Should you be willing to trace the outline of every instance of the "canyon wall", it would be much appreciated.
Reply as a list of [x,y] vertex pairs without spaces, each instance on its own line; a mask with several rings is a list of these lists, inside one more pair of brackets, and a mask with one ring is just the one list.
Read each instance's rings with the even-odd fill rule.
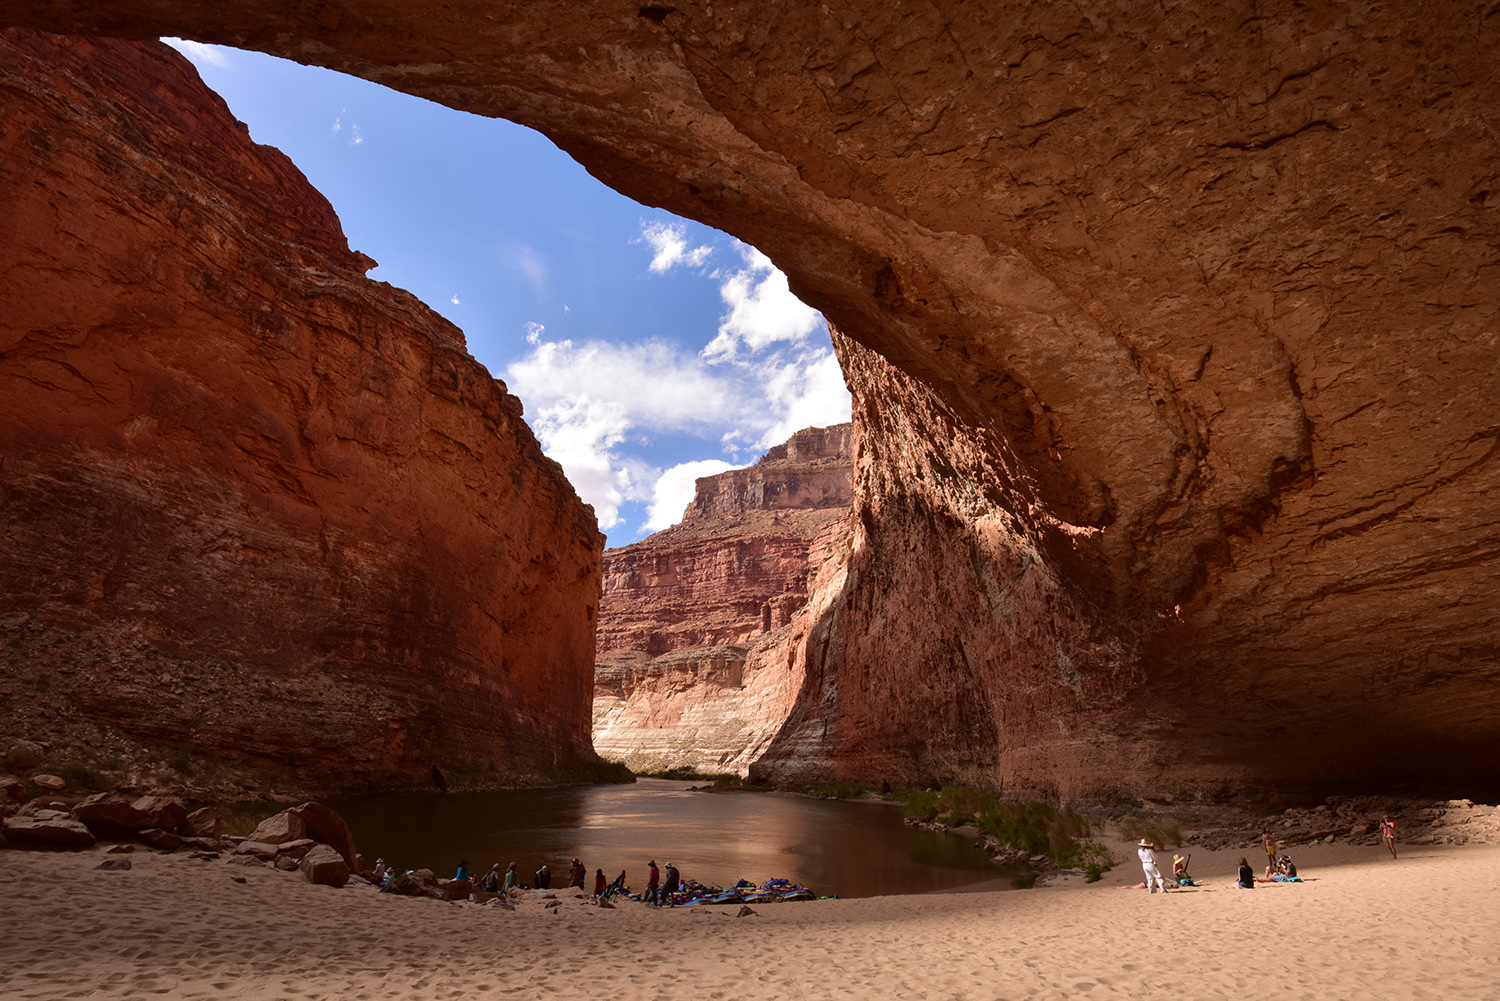
[[20,738],[44,764],[106,781],[227,795],[268,788],[360,789],[426,786],[434,763],[458,780],[526,781],[590,765],[589,703],[602,536],[557,465],[543,457],[514,397],[466,352],[462,333],[404,291],[364,277],[374,262],[348,247],[333,209],[278,150],[257,145],[183,58],[163,44],[77,39],[12,30],[0,34],[0,612],[0,752]]
[[801,430],[749,467],[700,478],[681,522],[636,543],[604,552],[604,589],[600,603],[594,702],[594,746],[600,754],[639,770],[690,768],[713,772],[746,772],[781,729],[802,687],[802,672],[792,651],[802,633],[809,597],[825,564],[840,565],[853,493],[852,425]]
[[1491,396],[1500,367],[1500,195],[1498,12],[1480,3],[1313,6],[1283,0],[1144,5],[1123,0],[819,5],[773,0],[424,5],[408,0],[287,4],[16,0],[0,18],[37,28],[136,37],[175,34],[267,51],[343,70],[456,107],[534,125],[618,191],[722,228],[763,249],[836,328],[858,407],[857,509],[843,576],[823,607],[818,646],[787,729],[764,761],[764,775],[979,782],[1070,797],[1222,795],[1249,788],[1297,793],[1401,781],[1428,788],[1495,782],[1500,750],[1499,432]]

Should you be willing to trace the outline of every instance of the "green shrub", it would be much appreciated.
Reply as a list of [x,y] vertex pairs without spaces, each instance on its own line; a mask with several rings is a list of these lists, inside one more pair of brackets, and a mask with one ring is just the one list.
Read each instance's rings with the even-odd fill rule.
[[825,799],[853,799],[860,798],[867,791],[867,787],[859,783],[836,783],[817,787],[813,792],[817,797]]
[[14,771],[25,771],[40,767],[41,759],[33,752],[27,748],[13,748],[4,756],[4,764],[7,770]]
[[1084,865],[1085,879],[1086,883],[1098,882],[1102,877],[1103,873],[1109,870],[1109,866],[1097,860],[1088,862]]
[[1181,847],[1182,837],[1178,824],[1170,820],[1160,818],[1148,820],[1126,816],[1119,821],[1117,826],[1122,838],[1128,841],[1150,840],[1160,848]]
[[951,787],[940,790],[904,790],[893,797],[903,801],[905,816],[927,822],[936,821],[950,826],[971,823],[1013,849],[1031,855],[1045,855],[1057,865],[1066,868],[1091,863],[1107,867],[1110,863],[1108,850],[1092,838],[1093,829],[1089,820],[1071,809],[1060,810],[1039,800],[1022,803],[1005,802],[995,792],[965,787]]

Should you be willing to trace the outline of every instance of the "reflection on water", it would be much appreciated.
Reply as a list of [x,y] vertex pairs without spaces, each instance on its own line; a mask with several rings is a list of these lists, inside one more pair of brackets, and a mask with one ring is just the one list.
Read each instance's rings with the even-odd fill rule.
[[928,892],[1023,872],[997,868],[961,837],[914,829],[902,823],[899,809],[883,804],[832,802],[778,794],[689,792],[689,782],[643,779],[636,784],[457,794],[409,794],[328,801],[350,824],[360,850],[371,862],[378,856],[403,869],[426,868],[447,877],[461,858],[480,874],[493,863],[518,862],[524,883],[543,862],[552,867],[554,887],[564,882],[569,860],[577,855],[593,873],[600,867],[611,880],[624,868],[634,890],[645,887],[647,862],[674,863],[686,878],[726,886],[743,877],[756,882],[783,876],[822,893],[850,897]]

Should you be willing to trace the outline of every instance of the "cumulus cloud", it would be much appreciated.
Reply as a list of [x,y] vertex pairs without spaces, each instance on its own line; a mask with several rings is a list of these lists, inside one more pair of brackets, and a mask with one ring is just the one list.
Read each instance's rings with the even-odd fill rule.
[[454,293],[450,300],[451,304],[457,305],[461,304],[460,299],[458,293]]
[[[836,358],[826,340],[819,346],[806,341],[823,326],[821,316],[792,297],[785,278],[759,251],[742,246],[745,268],[703,275],[719,283],[726,310],[716,337],[702,352],[674,340],[660,339],[626,343],[545,339],[545,328],[536,322],[524,325],[529,351],[506,368],[505,381],[522,401],[546,453],[561,463],[582,499],[594,505],[602,530],[620,526],[626,504],[645,504],[646,518],[641,531],[658,531],[676,522],[692,496],[696,478],[738,467],[803,427],[832,425],[849,420],[850,402]],[[708,458],[678,463],[664,470],[637,458],[655,435],[701,440],[732,460]],[[675,243],[658,233],[653,271],[691,261],[685,237],[678,231]],[[665,247],[670,264],[656,268]]]
[[654,255],[649,267],[652,272],[664,273],[679,265],[700,267],[714,251],[710,245],[703,245],[689,249],[685,225],[660,221],[643,221],[639,242],[645,242],[652,248]]
[[819,328],[821,319],[817,311],[805,305],[791,293],[786,276],[758,249],[740,244],[746,268],[724,274],[720,294],[729,308],[715,338],[704,348],[703,355],[711,359],[733,359],[745,352],[755,353],[779,342],[799,343]]
[[723,460],[710,459],[692,461],[676,465],[661,473],[655,480],[646,521],[641,527],[642,531],[654,532],[662,530],[678,522],[695,494],[696,480],[701,477],[709,476],[739,467]]
[[228,48],[175,37],[164,37],[159,40],[177,50],[198,66],[207,65],[226,70],[231,64]]

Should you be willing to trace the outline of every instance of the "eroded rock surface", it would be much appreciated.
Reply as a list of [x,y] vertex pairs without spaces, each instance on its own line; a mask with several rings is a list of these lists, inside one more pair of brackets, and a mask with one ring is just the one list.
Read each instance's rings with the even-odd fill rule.
[[0,18],[54,30],[196,37],[318,62],[452,105],[535,125],[619,191],[718,226],[762,248],[849,340],[842,350],[863,409],[858,522],[820,673],[809,674],[795,725],[766,774],[1001,783],[1068,796],[1208,795],[1252,785],[1280,791],[1405,780],[1422,785],[1489,778],[1500,748],[1499,521],[1495,407],[1499,219],[1495,11],[1476,3],[1339,7],[1239,0],[1182,6],[1129,3],[805,4],[784,0],[526,5],[331,2],[295,9],[255,0],[213,4],[19,0]]
[[[0,42],[0,388],[0,646],[6,666],[2,737],[49,733],[55,754],[69,721],[88,720],[148,747],[186,748],[241,765],[255,781],[319,788],[425,786],[431,765],[499,778],[541,775],[593,761],[588,728],[601,535],[556,464],[543,457],[515,399],[466,352],[462,333],[406,293],[363,276],[373,262],[348,248],[333,210],[279,151],[256,145],[184,59],[160,43],[83,40],[9,30]],[[126,781],[192,786],[199,759],[179,757],[176,772]]]
[[640,542],[606,552],[595,681],[594,742],[597,752],[641,770],[687,767],[708,771],[745,771],[776,734],[792,707],[802,679],[778,653],[808,601],[818,567],[829,558],[829,539],[840,537],[853,498],[852,425],[802,430],[749,467],[699,479],[681,522]]

